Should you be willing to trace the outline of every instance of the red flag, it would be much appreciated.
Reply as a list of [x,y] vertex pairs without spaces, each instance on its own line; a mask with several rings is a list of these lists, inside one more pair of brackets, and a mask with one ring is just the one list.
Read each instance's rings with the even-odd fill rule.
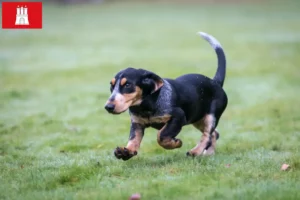
[[5,29],[41,29],[42,27],[42,2],[2,2],[2,28]]

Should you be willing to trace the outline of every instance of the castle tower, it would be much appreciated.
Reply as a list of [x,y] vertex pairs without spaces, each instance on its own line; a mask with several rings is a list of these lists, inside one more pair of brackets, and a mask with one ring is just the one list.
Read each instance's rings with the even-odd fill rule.
[[19,5],[16,10],[16,18],[15,25],[29,25],[28,16],[28,9],[25,5],[25,7],[21,7],[20,9]]

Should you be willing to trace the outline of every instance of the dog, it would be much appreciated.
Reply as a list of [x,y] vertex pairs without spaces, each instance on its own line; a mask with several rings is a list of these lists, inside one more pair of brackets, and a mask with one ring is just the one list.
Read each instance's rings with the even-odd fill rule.
[[126,147],[117,147],[114,152],[117,159],[128,160],[137,154],[146,128],[151,127],[158,130],[157,141],[160,146],[166,149],[173,149],[182,147],[182,141],[177,136],[180,132],[183,126],[191,124],[202,132],[202,137],[195,147],[186,153],[187,156],[213,155],[215,153],[216,141],[219,137],[219,133],[216,129],[221,116],[227,106],[228,98],[223,88],[226,72],[226,58],[222,47],[218,40],[212,36],[203,32],[197,33],[208,41],[215,51],[217,56],[218,62],[217,71],[213,79],[200,74],[186,74],[174,79],[163,78],[152,72],[143,69],[127,68],[117,73],[110,83],[110,87],[111,95],[106,103],[105,108],[110,114],[119,114],[124,112],[129,109],[129,113],[131,118],[131,125],[129,139]]

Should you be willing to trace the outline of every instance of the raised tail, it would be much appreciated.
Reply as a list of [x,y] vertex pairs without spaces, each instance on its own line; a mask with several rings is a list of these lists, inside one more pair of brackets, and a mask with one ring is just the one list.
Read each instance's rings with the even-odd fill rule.
[[198,32],[199,35],[203,38],[210,43],[210,44],[214,49],[217,55],[218,60],[218,64],[217,71],[213,79],[214,80],[222,86],[224,82],[226,74],[226,59],[225,54],[221,45],[217,39],[210,35],[206,33],[202,32]]

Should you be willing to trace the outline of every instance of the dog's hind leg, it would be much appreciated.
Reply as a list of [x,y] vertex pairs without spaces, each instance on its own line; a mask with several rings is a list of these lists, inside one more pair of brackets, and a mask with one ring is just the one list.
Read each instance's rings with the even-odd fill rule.
[[215,130],[216,124],[217,126],[217,121],[214,115],[212,114],[206,114],[202,119],[197,122],[193,124],[196,128],[202,132],[202,136],[200,142],[192,149],[188,152],[187,153],[188,156],[195,156],[202,155],[206,149],[208,150],[207,154],[213,154],[215,149],[216,142],[217,136],[218,133]]
[[204,155],[213,155],[215,153],[216,143],[219,137],[219,134],[217,130],[215,129],[211,136],[211,145],[207,147],[206,151],[204,151]]

